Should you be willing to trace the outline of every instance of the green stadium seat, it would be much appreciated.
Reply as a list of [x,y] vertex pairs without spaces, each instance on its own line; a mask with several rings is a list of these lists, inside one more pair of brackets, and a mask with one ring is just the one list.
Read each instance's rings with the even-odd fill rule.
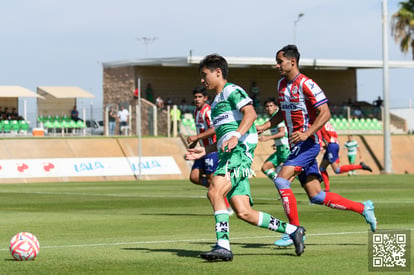
[[74,120],[70,120],[69,125],[70,128],[77,128],[77,124]]
[[58,128],[62,128],[62,125],[60,121],[55,119],[53,123],[53,128],[58,129]]
[[27,134],[25,133],[27,133],[29,129],[29,125],[26,120],[20,120],[19,123],[19,128],[20,132]]
[[11,131],[11,125],[9,121],[10,120],[2,120],[2,128],[4,133],[10,133]]
[[52,129],[53,127],[53,122],[52,122],[48,120],[46,120],[44,126],[46,129]]
[[85,121],[79,120],[76,122],[76,128],[80,130],[85,129],[86,127],[86,126],[84,122]]
[[377,121],[378,122],[374,123],[375,130],[382,130],[383,129],[382,124],[381,122]]
[[18,133],[20,129],[19,124],[20,123],[16,120],[11,120],[10,122],[11,128],[11,132],[16,133]]
[[70,126],[70,122],[66,121],[67,120],[62,120],[61,124],[63,132],[66,133],[68,133]]
[[37,120],[39,123],[43,123],[47,120],[46,119],[42,114],[40,117],[39,115]]

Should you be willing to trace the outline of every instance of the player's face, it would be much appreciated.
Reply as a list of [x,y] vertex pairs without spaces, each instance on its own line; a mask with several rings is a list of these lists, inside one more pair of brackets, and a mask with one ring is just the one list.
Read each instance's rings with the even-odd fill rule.
[[276,112],[277,108],[277,106],[272,102],[268,102],[267,104],[266,102],[265,109],[266,113],[270,116],[275,112]]
[[201,93],[197,93],[195,94],[194,95],[194,102],[197,108],[199,109],[205,104],[207,100],[207,96],[203,96],[203,94]]
[[220,70],[218,69],[216,69],[212,71],[206,67],[203,67],[200,71],[201,82],[207,90],[216,90],[216,86],[217,87],[219,82],[219,78]]
[[276,57],[276,69],[280,72],[281,76],[284,76],[290,73],[293,69],[294,64],[294,60],[293,59],[289,59],[283,55],[285,53],[281,52],[280,51]]

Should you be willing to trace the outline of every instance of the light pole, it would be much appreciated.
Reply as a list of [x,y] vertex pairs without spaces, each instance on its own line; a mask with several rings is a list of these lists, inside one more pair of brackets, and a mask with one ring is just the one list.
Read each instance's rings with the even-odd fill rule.
[[383,62],[383,102],[384,106],[383,119],[384,150],[384,172],[388,174],[392,173],[392,165],[391,150],[392,146],[391,143],[390,120],[390,112],[389,108],[390,104],[389,77],[389,69],[388,46],[388,7],[387,0],[382,0],[382,32]]
[[304,13],[299,13],[297,18],[294,22],[294,34],[293,43],[296,44],[296,27],[297,23],[301,20],[299,19],[304,16]]
[[156,39],[157,41],[157,37],[141,37],[136,39],[141,42],[145,45],[146,51],[146,57],[148,57],[148,45],[152,44]]

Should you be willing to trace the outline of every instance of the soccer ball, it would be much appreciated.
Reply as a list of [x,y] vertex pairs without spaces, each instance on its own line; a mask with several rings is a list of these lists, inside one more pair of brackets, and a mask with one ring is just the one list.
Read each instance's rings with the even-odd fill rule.
[[9,248],[11,254],[15,260],[21,261],[25,261],[34,260],[38,254],[40,247],[39,242],[36,236],[30,233],[26,232],[20,232],[11,238]]

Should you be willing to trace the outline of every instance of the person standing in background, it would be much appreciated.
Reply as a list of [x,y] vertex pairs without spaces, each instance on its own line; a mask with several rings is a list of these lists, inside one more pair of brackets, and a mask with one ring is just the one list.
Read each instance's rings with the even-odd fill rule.
[[129,113],[127,109],[122,105],[119,107],[122,108],[118,111],[119,129],[119,134],[122,135],[122,129],[128,126],[129,117]]
[[117,115],[116,111],[115,111],[113,106],[111,106],[108,115],[108,121],[109,135],[114,135],[115,133],[115,127]]

